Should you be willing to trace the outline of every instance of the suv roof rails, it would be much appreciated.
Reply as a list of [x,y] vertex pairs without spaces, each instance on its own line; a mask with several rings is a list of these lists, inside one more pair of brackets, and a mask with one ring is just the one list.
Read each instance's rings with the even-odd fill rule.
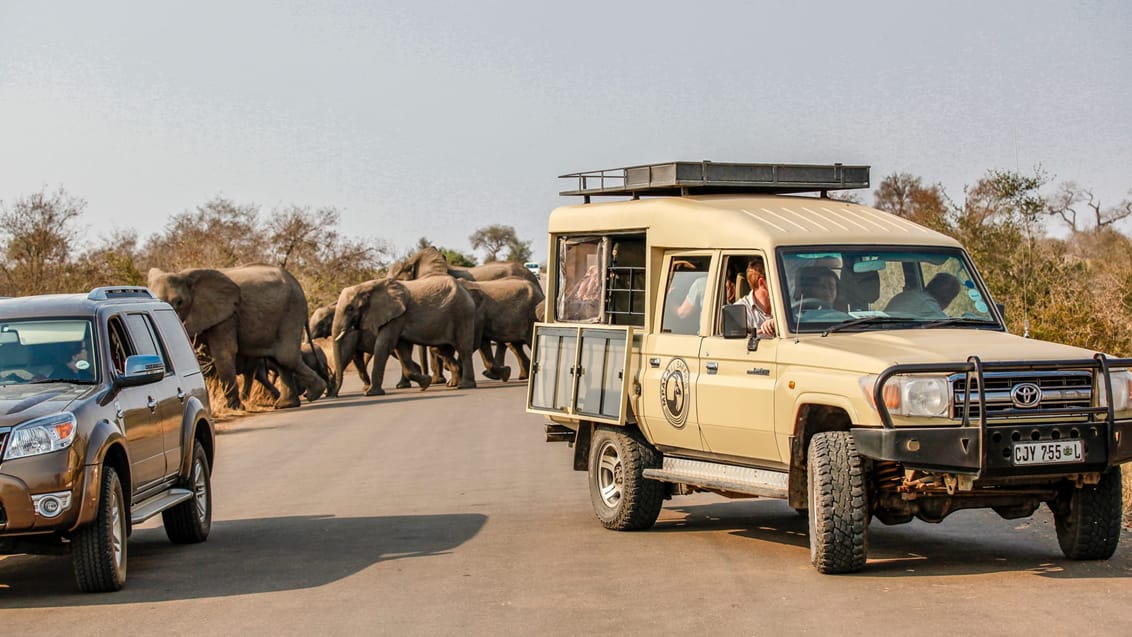
[[592,195],[637,197],[641,195],[682,196],[694,194],[782,194],[820,191],[824,198],[829,190],[868,188],[870,166],[834,164],[822,165],[714,162],[710,161],[690,162],[672,162],[566,174],[558,178],[577,180],[577,189],[559,192],[564,196],[584,196],[587,204]]
[[143,286],[104,286],[92,289],[87,297],[90,300],[95,300],[102,301],[112,299],[133,298],[152,299],[156,298],[148,288]]

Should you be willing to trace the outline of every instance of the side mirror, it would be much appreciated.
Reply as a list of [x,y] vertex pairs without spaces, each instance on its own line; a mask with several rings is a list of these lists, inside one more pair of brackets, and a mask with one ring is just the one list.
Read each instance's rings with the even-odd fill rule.
[[747,336],[747,328],[746,324],[747,316],[746,308],[740,304],[723,305],[722,312],[722,327],[721,325],[722,336],[726,339],[742,338]]
[[125,386],[134,386],[146,384],[161,380],[165,374],[165,366],[160,357],[155,355],[133,355],[128,357],[125,362],[125,372],[117,380],[118,384]]

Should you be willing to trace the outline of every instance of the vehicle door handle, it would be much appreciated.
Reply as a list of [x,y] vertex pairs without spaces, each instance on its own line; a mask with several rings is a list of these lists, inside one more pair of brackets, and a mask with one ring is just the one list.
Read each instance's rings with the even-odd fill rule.
[[152,412],[156,410],[157,402],[152,396],[149,396],[147,400],[147,406],[150,410]]
[[183,389],[184,388],[178,387],[177,393],[177,397],[182,404],[185,400],[186,395]]
[[708,374],[716,374],[718,371],[718,363],[714,362],[705,362],[705,368]]
[[649,359],[649,363],[650,367],[657,368],[659,367],[660,363],[660,359],[655,357]]

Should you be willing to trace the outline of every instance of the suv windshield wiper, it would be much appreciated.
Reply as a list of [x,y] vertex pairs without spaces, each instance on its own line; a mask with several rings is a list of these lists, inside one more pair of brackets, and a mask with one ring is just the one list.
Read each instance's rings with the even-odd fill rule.
[[95,382],[91,380],[81,380],[73,378],[44,378],[30,381],[24,384],[37,384],[58,383],[81,384],[92,384]]
[[950,318],[929,321],[921,326],[926,329],[954,325],[983,326],[997,326],[996,322],[992,320],[982,319],[967,317],[954,317]]
[[917,320],[905,317],[886,316],[867,316],[832,326],[824,331],[823,335],[860,326],[866,326],[896,323],[913,323]]

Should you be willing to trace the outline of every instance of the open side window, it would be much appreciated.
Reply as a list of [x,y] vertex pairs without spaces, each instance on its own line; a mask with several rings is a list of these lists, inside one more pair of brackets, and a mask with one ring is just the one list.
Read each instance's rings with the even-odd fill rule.
[[633,326],[572,326],[536,324],[532,353],[531,378],[528,388],[527,412],[580,417],[599,422],[622,424],[626,422],[626,400],[630,376],[630,348]]
[[570,236],[559,237],[557,249],[558,258],[556,287],[555,314],[558,321],[618,325],[632,325],[640,327],[644,325],[646,297],[645,238],[643,234],[629,234]]

